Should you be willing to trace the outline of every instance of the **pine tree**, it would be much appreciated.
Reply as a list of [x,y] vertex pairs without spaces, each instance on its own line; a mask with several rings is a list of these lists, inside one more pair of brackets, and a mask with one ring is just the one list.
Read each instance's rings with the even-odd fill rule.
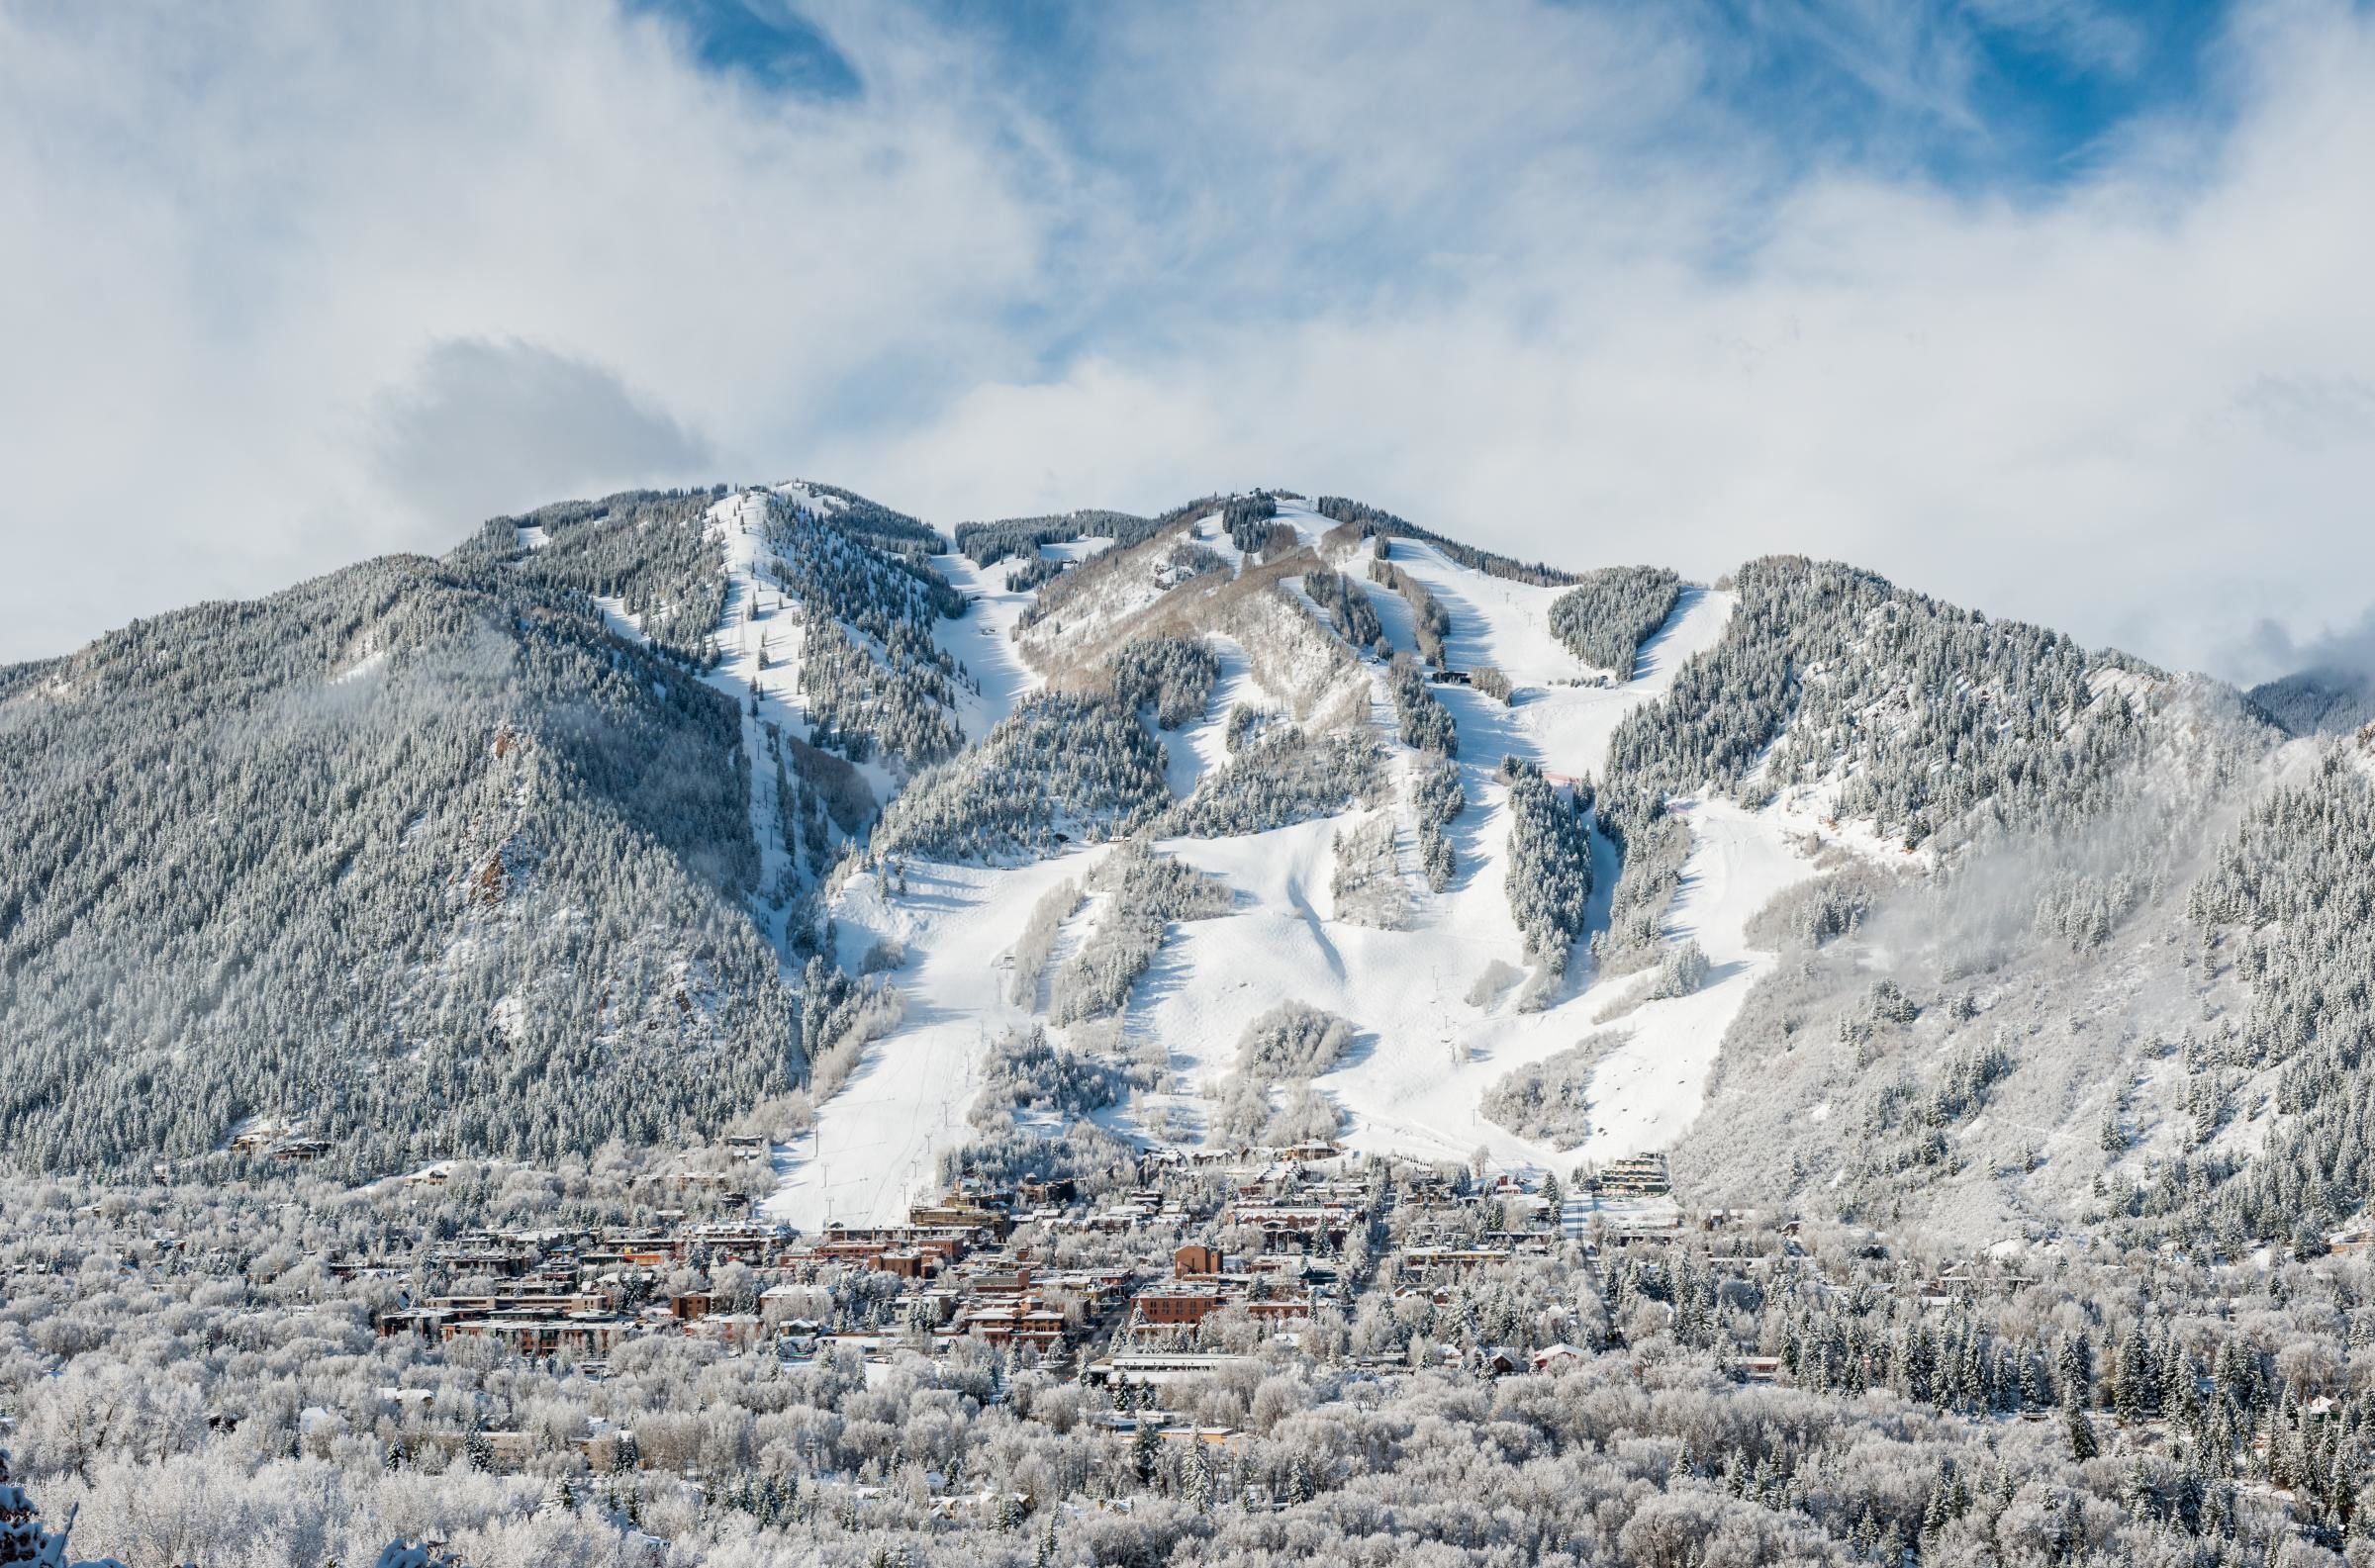
[[2083,1409],[2065,1405],[2064,1413],[2065,1429],[2072,1459],[2081,1463],[2096,1456],[2098,1449],[2091,1423]]

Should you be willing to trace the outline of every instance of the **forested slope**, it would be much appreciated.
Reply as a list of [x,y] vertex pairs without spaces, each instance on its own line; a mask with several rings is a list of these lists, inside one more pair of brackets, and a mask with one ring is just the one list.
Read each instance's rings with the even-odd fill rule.
[[37,1168],[207,1153],[244,1121],[302,1125],[366,1172],[460,1150],[538,1157],[714,1124],[794,1082],[801,1065],[791,1000],[738,903],[756,869],[733,711],[664,654],[612,634],[580,591],[462,552],[449,565],[407,556],[375,560],[254,602],[209,604],[133,625],[0,688],[0,1140]]

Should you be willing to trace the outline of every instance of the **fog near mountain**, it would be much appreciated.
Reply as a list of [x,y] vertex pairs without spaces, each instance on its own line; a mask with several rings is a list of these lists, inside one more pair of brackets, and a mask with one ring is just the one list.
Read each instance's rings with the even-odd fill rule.
[[2292,735],[2352,731],[2375,721],[2375,676],[2363,668],[2326,667],[2307,670],[2249,689],[2250,699]]

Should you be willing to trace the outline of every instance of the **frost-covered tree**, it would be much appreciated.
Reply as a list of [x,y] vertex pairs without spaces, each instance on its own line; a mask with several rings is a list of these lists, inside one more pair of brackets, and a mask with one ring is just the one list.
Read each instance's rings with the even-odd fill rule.
[[1553,602],[1550,613],[1551,629],[1577,659],[1630,681],[1641,645],[1664,623],[1679,599],[1680,580],[1671,570],[1656,567],[1612,567],[1585,574],[1574,588]]
[[1554,975],[1563,973],[1572,947],[1584,931],[1592,886],[1589,804],[1551,784],[1536,768],[1513,759],[1504,765],[1512,821],[1508,838],[1506,887],[1512,913],[1524,941],[1528,960]]

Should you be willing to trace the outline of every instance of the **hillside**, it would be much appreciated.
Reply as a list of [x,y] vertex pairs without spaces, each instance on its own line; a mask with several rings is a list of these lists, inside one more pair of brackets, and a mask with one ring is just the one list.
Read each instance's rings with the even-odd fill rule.
[[[760,1124],[779,1132],[773,1213],[801,1224],[898,1217],[914,1195],[1017,1130],[973,1120],[998,1038],[1038,1032],[1106,1089],[1021,1119],[1022,1130],[1109,1153],[1331,1139],[1376,1153],[1563,1172],[1663,1151],[1692,1201],[1785,1207],[1982,1240],[2121,1222],[2238,1240],[2267,1221],[2215,1198],[2300,1121],[2297,1056],[2318,1039],[2250,907],[2212,924],[2200,892],[2256,802],[2309,766],[2256,699],[1928,599],[1844,565],[1769,557],[1709,588],[1650,567],[1522,563],[1348,500],[1270,492],[1203,499],[1149,518],[1105,510],[967,523],[952,536],[847,490],[797,483],[610,498],[491,521],[445,561],[375,561],[253,604],[199,606],[0,681],[10,847],[1,938],[15,1077],[0,1105],[19,1159],[40,1168],[206,1154],[256,1126],[327,1136],[360,1173],[463,1151],[534,1158]],[[1254,1044],[1282,1017],[1328,1019],[1328,1051],[1279,1058]]]
[[777,967],[738,907],[759,867],[747,830],[747,771],[730,707],[676,661],[613,633],[580,598],[498,567],[391,557],[251,603],[208,605],[133,625],[68,658],[15,674],[0,711],[0,1039],[7,1040],[0,1135],[36,1168],[206,1154],[242,1127],[284,1128],[330,1139],[365,1173],[470,1149],[544,1159],[615,1137],[641,1143],[724,1119],[795,1081],[802,1063]]

